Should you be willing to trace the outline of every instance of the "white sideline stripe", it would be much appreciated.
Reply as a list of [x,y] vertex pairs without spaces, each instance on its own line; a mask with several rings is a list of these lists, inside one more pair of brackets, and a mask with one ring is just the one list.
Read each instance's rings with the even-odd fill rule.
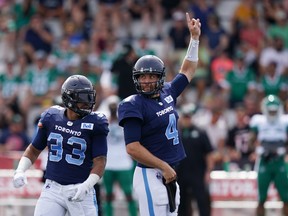
[[[42,177],[43,173],[43,171],[39,169],[31,169],[26,171],[26,176],[29,177]],[[0,169],[0,177],[13,177],[15,170],[9,169]]]
[[[214,208],[233,209],[255,209],[257,206],[257,201],[213,201],[212,203],[212,207]],[[264,205],[266,209],[281,209],[283,206],[283,202],[279,201],[266,201]]]
[[35,206],[37,201],[37,199],[28,199],[12,198],[6,198],[4,199],[0,199],[0,206]]

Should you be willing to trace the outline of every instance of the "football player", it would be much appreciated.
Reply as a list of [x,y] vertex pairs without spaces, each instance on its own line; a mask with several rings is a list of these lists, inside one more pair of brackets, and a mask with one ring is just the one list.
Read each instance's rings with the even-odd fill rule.
[[278,97],[274,95],[269,95],[263,99],[261,105],[262,114],[257,114],[252,117],[250,121],[250,126],[252,133],[252,141],[256,146],[256,153],[259,159],[256,167],[258,175],[257,179],[258,183],[258,199],[257,216],[265,216],[265,211],[264,204],[267,198],[267,194],[270,183],[273,182],[278,192],[280,197],[284,204],[283,207],[283,211],[284,215],[288,215],[288,186],[287,171],[285,167],[285,162],[284,158],[286,153],[287,140],[288,122],[287,115],[283,115],[283,108],[282,103]]
[[96,97],[96,93],[91,82],[85,77],[81,75],[74,75],[67,78],[62,87],[61,92],[63,103],[65,108],[58,106],[53,106],[42,113],[38,125],[38,130],[33,141],[27,148],[22,156],[15,172],[13,182],[15,187],[18,188],[27,184],[27,179],[25,173],[38,157],[42,150],[48,145],[48,158],[45,176],[46,180],[40,197],[37,202],[34,215],[39,216],[57,215],[61,216],[67,213],[72,216],[86,215],[93,216],[98,215],[95,191],[93,187],[99,180],[103,174],[106,162],[107,148],[108,120],[104,115],[93,111]]
[[179,74],[169,83],[165,83],[165,67],[163,61],[159,58],[153,55],[146,55],[137,60],[134,66],[133,73],[133,80],[138,94],[133,95],[123,100],[120,104],[118,110],[119,125],[124,127],[124,134],[127,152],[138,162],[134,172],[133,183],[134,190],[139,202],[140,215],[146,216],[151,215],[163,216],[170,215],[177,215],[177,210],[179,203],[179,187],[176,181],[177,175],[175,171],[175,167],[185,156],[184,149],[179,137],[178,128],[178,115],[176,109],[176,100],[191,80],[197,67],[200,30],[201,25],[199,19],[191,19],[187,12],[186,18],[191,37],[186,56],[181,66]]
[[117,111],[118,103],[120,102],[120,98],[115,95],[111,95],[106,99],[110,115],[107,114],[109,123],[109,133],[107,137],[108,145],[107,162],[103,179],[106,194],[105,211],[105,216],[111,216],[115,215],[114,210],[113,203],[114,197],[113,190],[114,186],[118,183],[119,187],[123,192],[125,196],[129,214],[129,216],[137,216],[137,206],[135,201],[132,195],[132,182],[134,166],[134,162],[133,161],[126,151],[124,141],[124,136],[122,128],[118,124]]

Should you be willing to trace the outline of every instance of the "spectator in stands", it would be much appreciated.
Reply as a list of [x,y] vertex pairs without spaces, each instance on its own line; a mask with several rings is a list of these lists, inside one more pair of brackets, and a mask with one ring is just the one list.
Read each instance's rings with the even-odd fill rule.
[[254,19],[259,17],[259,13],[256,7],[256,1],[254,0],[242,0],[244,1],[239,1],[239,3],[236,7],[233,13],[232,17],[230,21],[231,25],[230,30],[231,28],[230,41],[230,51],[234,52],[235,49],[240,39],[240,32],[243,27],[249,20]]
[[26,149],[30,142],[30,138],[28,136],[25,131],[25,123],[23,117],[19,114],[14,114],[9,123],[8,128],[1,133],[0,140],[0,152],[18,151],[22,151]]
[[270,39],[273,38],[278,37],[282,39],[284,44],[284,46],[287,50],[288,46],[288,18],[286,12],[285,13],[284,9],[279,9],[275,14],[275,24],[272,24],[268,26],[268,36]]
[[282,74],[278,74],[276,71],[277,67],[277,62],[273,61],[271,61],[266,64],[268,64],[266,68],[263,72],[264,72],[263,76],[261,77],[259,81],[259,85],[258,90],[259,88],[259,93],[260,98],[262,98],[271,94],[278,96],[280,99],[285,100],[287,97],[287,93],[288,87],[287,82]]
[[27,122],[29,129],[28,133],[30,137],[33,129],[34,130],[32,122],[34,121],[35,117],[39,115],[43,108],[52,105],[52,101],[56,94],[62,83],[57,80],[61,78],[58,73],[48,60],[47,52],[42,51],[37,51],[34,55],[33,63],[27,68],[26,73],[24,79],[24,88],[25,93],[24,93],[21,105],[24,113],[26,114]]
[[12,59],[8,59],[6,60],[5,69],[0,74],[0,96],[4,101],[5,104],[10,106],[15,107],[17,112],[21,112],[21,108],[19,106],[19,94],[22,90],[22,83],[23,81],[19,73],[18,75],[15,69],[15,61]]
[[229,102],[229,107],[231,108],[235,108],[235,105],[239,103],[243,103],[243,102],[245,95],[250,94],[256,94],[257,92],[257,85],[256,80],[255,73],[252,69],[252,68],[247,67],[245,61],[243,53],[239,52],[235,55],[234,62],[234,66],[232,70],[227,72],[225,79],[223,79],[220,83],[220,85],[223,89],[225,94],[227,94]]
[[257,57],[258,57],[265,44],[265,33],[259,24],[259,18],[257,19],[256,17],[252,17],[244,23],[241,29],[240,31],[239,29],[239,38],[241,41],[241,43],[246,43],[249,48],[249,49],[253,51]]
[[[122,19],[121,12],[123,12],[121,7],[123,2],[121,1],[123,0],[99,0],[98,2],[98,6],[99,8],[95,17],[95,20],[98,24],[97,25],[99,28],[102,23],[97,21],[104,20],[108,23],[108,27],[109,26],[117,32],[120,32],[122,27],[123,27],[122,22],[121,23]],[[126,35],[125,35],[126,37],[128,36]]]
[[35,1],[31,0],[24,0],[20,2],[15,1],[15,2],[13,6],[13,13],[15,17],[16,30],[20,33],[20,37],[22,36],[21,33],[21,32],[29,23],[32,17],[36,12],[36,10]]
[[100,79],[101,87],[103,91],[103,96],[104,98],[110,95],[116,94],[117,92],[117,83],[113,82],[112,83],[112,78],[111,69],[113,64],[119,56],[119,50],[121,50],[121,42],[115,39],[115,38],[111,38],[106,41],[106,45],[103,51],[100,53],[99,58],[100,61],[102,66],[103,72]]
[[276,13],[280,10],[282,10],[284,5],[283,5],[282,1],[268,0],[263,0],[263,14],[262,19],[267,26],[272,25],[276,23]]
[[250,144],[250,134],[249,125],[250,117],[247,115],[246,110],[243,104],[236,104],[238,105],[234,108],[236,117],[236,123],[228,132],[228,136],[226,144],[229,153],[230,163],[236,163],[237,167],[237,169],[242,170],[247,170],[245,171],[253,170],[254,164],[253,157],[252,159],[252,154],[253,150],[251,145]]
[[71,43],[70,45],[69,40],[67,37],[63,37],[59,42],[55,48],[53,50],[51,54],[55,59],[56,63],[56,67],[59,72],[62,73],[69,73],[69,67],[71,67],[75,61],[74,59],[78,57],[77,56],[75,52],[72,48]]
[[212,82],[213,87],[219,87],[221,82],[224,81],[227,75],[227,73],[233,69],[233,64],[234,64],[232,59],[229,55],[228,50],[221,50],[211,62],[210,66],[211,70]]
[[40,14],[41,15],[45,18],[51,18],[49,17],[60,18],[63,14],[63,12],[64,0],[38,0],[38,6],[37,10]]
[[282,38],[278,37],[274,37],[271,44],[266,47],[261,51],[259,59],[260,72],[261,74],[265,74],[265,72],[266,68],[271,61],[273,61],[277,63],[276,73],[279,75],[283,74],[287,74],[288,70],[288,60],[287,62],[288,56],[288,51],[284,46],[284,42]]
[[133,46],[129,45],[130,44],[125,44],[123,47],[123,53],[118,57],[120,58],[116,59],[111,68],[112,76],[112,80],[116,83],[117,87],[117,95],[122,99],[123,99],[133,94],[136,94],[136,92],[133,80],[128,78],[132,76],[133,67],[138,58],[137,54],[136,54],[134,49]]
[[217,54],[227,49],[229,41],[228,35],[224,29],[221,25],[219,17],[218,18],[217,14],[209,14],[207,17],[207,27],[205,31],[205,35],[203,35],[207,38],[208,42],[208,45],[211,55],[212,58],[216,57]]
[[205,131],[197,127],[193,122],[193,115],[197,109],[194,103],[188,103],[181,107],[179,124],[180,134],[187,157],[183,160],[182,160],[177,168],[178,180],[180,188],[180,203],[178,211],[178,216],[189,216],[193,215],[192,203],[193,199],[197,202],[198,210],[200,216],[211,216],[211,200],[208,186],[210,179],[210,173],[214,166],[212,153],[213,149]]
[[44,102],[52,103],[48,102],[51,101],[53,97],[53,92],[57,91],[56,90],[54,85],[56,81],[57,76],[58,76],[57,72],[52,69],[54,68],[50,68],[48,67],[47,58],[47,52],[46,54],[43,50],[35,52],[34,59],[34,63],[27,69],[25,78],[24,82],[28,85],[27,98],[26,103],[27,107],[36,106],[42,106]]
[[16,42],[18,42],[16,36],[16,27],[14,19],[12,15],[9,11],[8,11],[3,10],[5,9],[1,10],[0,23],[0,67],[3,60],[4,61],[8,58],[15,58],[16,56]]
[[260,100],[259,95],[251,94],[249,94],[244,97],[244,102],[243,104],[245,108],[246,112],[246,114],[250,117],[254,116],[253,115],[261,113],[260,108],[260,104],[261,98]]
[[34,52],[41,50],[45,51],[46,53],[50,53],[52,49],[53,36],[50,29],[47,25],[44,24],[44,21],[41,15],[37,14],[35,14],[31,19],[29,25],[29,26],[26,31],[24,37],[24,43],[23,50],[27,55],[29,58],[29,62],[33,61]]
[[[131,28],[131,22],[134,20],[140,20],[140,23],[142,32],[139,33],[143,34],[146,33],[150,34],[151,31],[147,32],[146,29],[151,29],[152,25],[155,25],[156,34],[154,35],[148,35],[151,37],[155,36],[154,37],[158,39],[162,39],[163,29],[163,18],[164,14],[163,9],[161,6],[161,1],[159,0],[126,0],[125,3],[127,13],[125,22],[128,27],[128,32],[132,33],[133,31]],[[130,25],[130,30],[129,28]]]
[[100,64],[99,61],[95,60],[93,61],[88,58],[84,59],[82,59],[78,71],[76,71],[76,74],[84,75],[86,77],[91,81],[95,89],[96,89],[97,95],[95,107],[96,110],[97,108],[103,99],[103,93],[102,88],[100,84],[100,80],[102,72],[102,69]]
[[208,1],[196,0],[195,0],[191,3],[190,4],[190,8],[192,15],[193,16],[199,18],[201,21],[201,29],[203,29],[203,33],[205,36],[207,32],[206,32],[209,27],[208,28],[209,17],[211,14],[215,14],[216,13],[215,8],[215,3],[211,1],[208,4]]
[[82,36],[84,40],[89,41],[91,36],[93,25],[93,21],[94,23],[93,17],[89,14],[91,13],[86,13],[79,4],[72,4],[71,10],[70,13],[69,12],[71,22],[75,25],[75,29],[77,30],[78,34]]
[[164,54],[168,55],[168,59],[173,63],[171,64],[178,65],[182,61],[182,57],[185,55],[186,49],[189,43],[189,39],[190,35],[189,31],[186,26],[185,17],[184,11],[178,10],[173,13],[173,18],[172,22],[173,22],[172,26],[168,29],[168,43],[173,51]]
[[137,41],[135,50],[138,56],[150,55],[154,55],[156,54],[154,49],[150,46],[150,41],[151,41],[149,37],[145,34],[142,34]]
[[225,145],[227,137],[228,129],[228,125],[226,120],[224,117],[224,112],[226,108],[226,102],[224,96],[219,92],[213,92],[210,96],[206,98],[206,104],[204,104],[204,107],[200,108],[194,116],[193,118],[196,125],[206,131],[214,151],[213,153],[214,161],[214,169],[219,170],[223,169],[226,162],[227,162],[228,156],[226,152],[226,147]]
[[196,99],[195,103],[199,105],[200,104],[201,105],[202,104],[206,94],[209,92],[209,88],[211,84],[211,80],[210,71],[209,67],[211,59],[211,53],[209,48],[207,39],[205,36],[201,36],[200,40],[201,42],[199,45],[199,57],[198,64],[194,77],[191,82],[192,88],[192,90],[195,86],[196,94]]

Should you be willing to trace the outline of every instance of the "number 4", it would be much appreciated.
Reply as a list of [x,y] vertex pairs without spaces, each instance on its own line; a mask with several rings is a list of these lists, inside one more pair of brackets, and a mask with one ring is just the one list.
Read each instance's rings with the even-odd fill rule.
[[166,130],[165,134],[168,140],[173,139],[173,145],[175,145],[179,144],[179,140],[177,127],[175,114],[174,113],[169,115],[169,123],[166,129]]

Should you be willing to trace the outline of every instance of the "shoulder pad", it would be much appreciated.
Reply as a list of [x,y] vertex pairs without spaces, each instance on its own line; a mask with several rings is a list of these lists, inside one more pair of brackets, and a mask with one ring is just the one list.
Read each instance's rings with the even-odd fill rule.
[[255,127],[260,124],[265,120],[265,116],[260,114],[256,114],[252,116],[250,122],[250,127]]
[[95,127],[95,132],[98,133],[102,134],[103,133],[107,135],[109,131],[108,126],[108,120],[107,118],[103,113],[99,112],[93,112],[89,114],[90,120],[88,121],[93,121],[95,126],[94,129]]
[[118,111],[118,115],[119,125],[122,126],[123,126],[123,120],[127,118],[137,118],[143,120],[142,105],[141,107],[142,101],[141,103],[142,96],[140,95],[133,95],[125,99],[119,104]]

